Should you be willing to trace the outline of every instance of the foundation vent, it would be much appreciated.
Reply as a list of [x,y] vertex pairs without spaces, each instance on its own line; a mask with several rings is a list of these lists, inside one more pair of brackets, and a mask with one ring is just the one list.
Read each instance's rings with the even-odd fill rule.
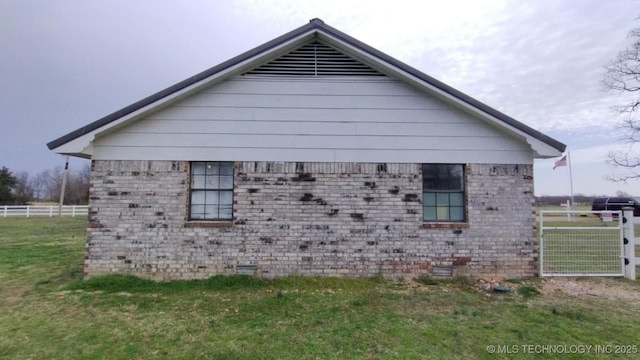
[[237,265],[236,268],[236,274],[239,275],[255,275],[257,271],[257,266],[255,265]]
[[432,274],[433,276],[446,277],[450,277],[453,275],[453,271],[452,266],[433,266],[432,269]]

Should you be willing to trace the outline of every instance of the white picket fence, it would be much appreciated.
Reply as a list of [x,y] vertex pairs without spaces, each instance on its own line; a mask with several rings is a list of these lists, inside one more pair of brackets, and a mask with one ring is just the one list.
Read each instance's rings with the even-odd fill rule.
[[0,205],[0,217],[17,216],[27,217],[38,216],[46,216],[51,217],[60,215],[65,216],[86,216],[88,213],[88,205],[64,205],[60,214],[60,207],[55,205],[49,206],[31,206],[33,205],[16,206]]

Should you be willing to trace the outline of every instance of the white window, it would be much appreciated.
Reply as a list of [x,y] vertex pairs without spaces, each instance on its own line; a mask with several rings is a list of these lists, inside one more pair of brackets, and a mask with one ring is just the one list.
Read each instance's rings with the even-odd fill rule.
[[233,198],[233,162],[191,162],[190,178],[191,180],[190,193],[189,220],[232,220]]

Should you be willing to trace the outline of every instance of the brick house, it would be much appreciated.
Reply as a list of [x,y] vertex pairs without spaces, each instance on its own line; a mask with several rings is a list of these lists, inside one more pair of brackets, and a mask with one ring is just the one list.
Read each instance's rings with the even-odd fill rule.
[[299,275],[415,277],[424,274],[486,276],[509,278],[534,276],[537,268],[533,187],[533,159],[560,156],[565,145],[329,26],[316,18],[303,26],[55,140],[47,145],[53,152],[92,159],[90,206],[85,267],[86,277],[109,273],[126,273],[159,280],[203,278],[216,274],[252,273],[267,277]]

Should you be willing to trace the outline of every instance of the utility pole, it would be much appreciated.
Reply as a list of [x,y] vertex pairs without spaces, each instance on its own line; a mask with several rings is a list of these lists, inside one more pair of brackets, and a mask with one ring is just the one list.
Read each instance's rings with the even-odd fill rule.
[[68,174],[69,161],[69,157],[67,154],[65,161],[65,167],[64,169],[60,195],[58,214],[60,218],[62,215],[62,209],[64,201],[65,191]]

